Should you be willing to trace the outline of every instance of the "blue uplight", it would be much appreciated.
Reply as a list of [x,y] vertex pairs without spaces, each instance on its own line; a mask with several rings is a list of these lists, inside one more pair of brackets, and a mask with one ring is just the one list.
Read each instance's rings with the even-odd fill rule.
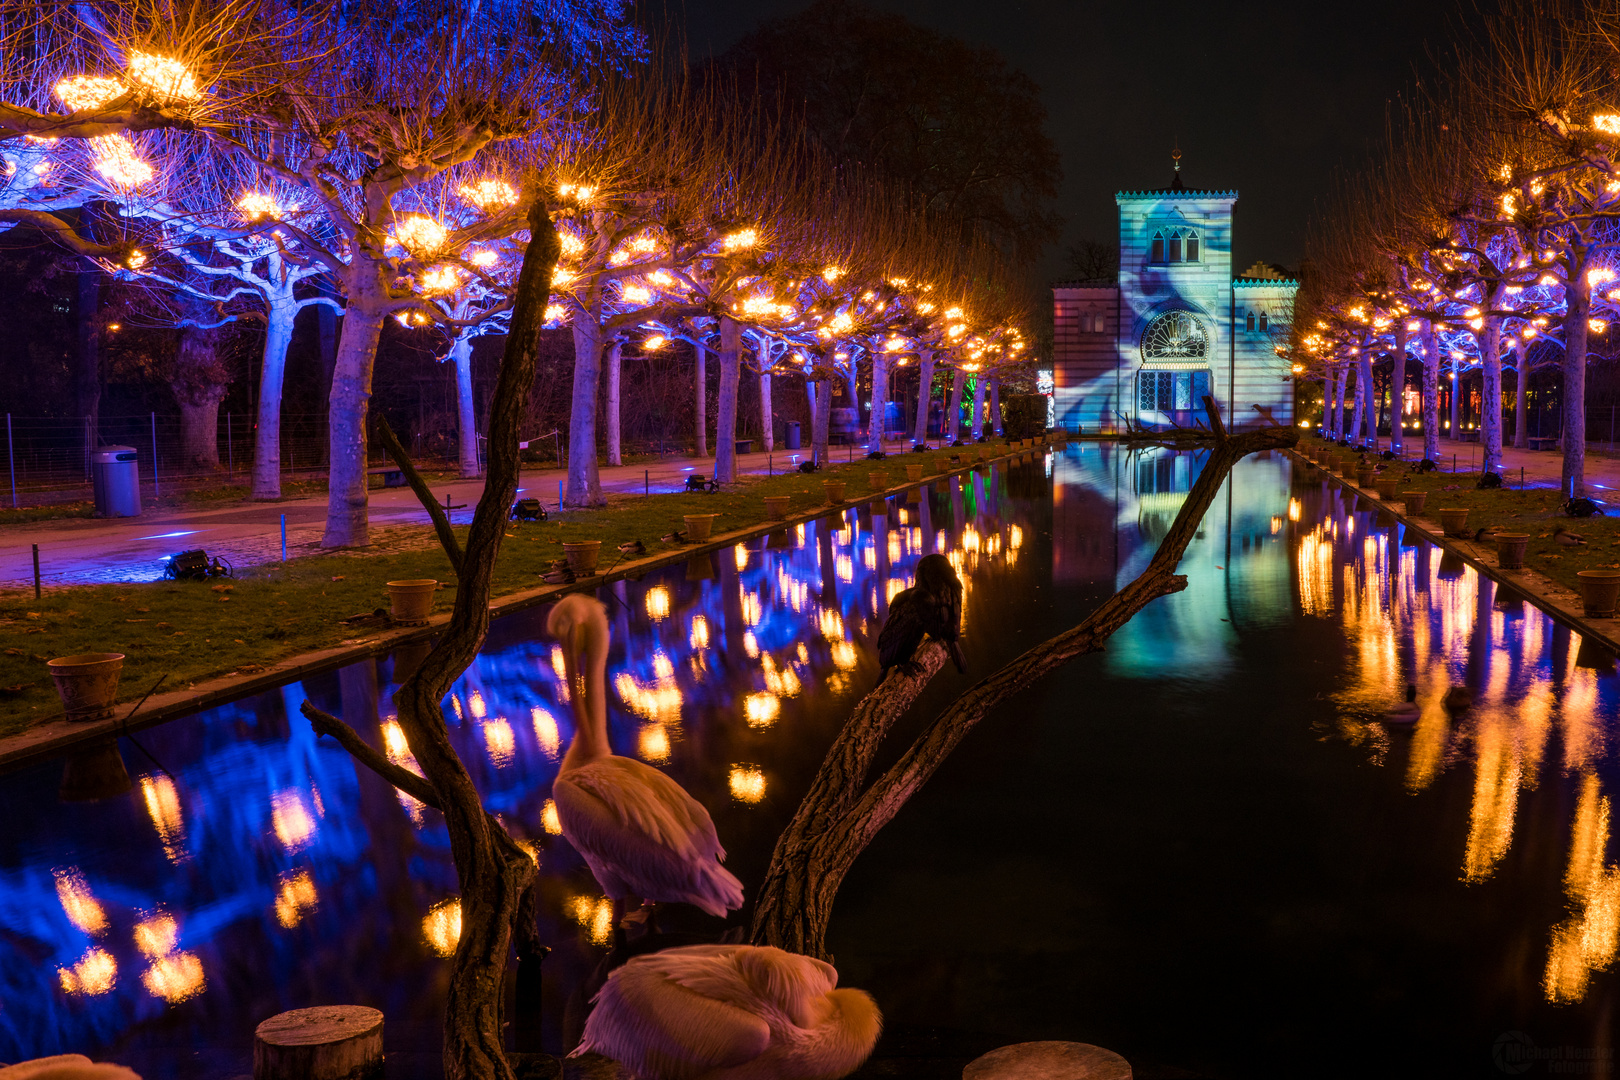
[[202,530],[185,530],[161,534],[155,534],[138,538],[139,539],[171,538],[194,534]]

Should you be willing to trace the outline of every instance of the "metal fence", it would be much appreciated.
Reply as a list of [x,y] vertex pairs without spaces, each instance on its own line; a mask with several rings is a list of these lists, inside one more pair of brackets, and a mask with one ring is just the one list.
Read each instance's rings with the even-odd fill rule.
[[[5,414],[5,430],[10,506],[69,501],[91,496],[91,454],[97,446],[126,445],[136,449],[143,486],[153,485],[159,493],[165,484],[180,487],[219,482],[222,475],[245,482],[251,473],[254,455],[254,416],[221,411],[216,435],[220,469],[198,467],[184,452],[180,417],[170,414],[102,415],[93,430],[90,418],[49,418]],[[325,414],[284,414],[281,438],[281,474],[326,474],[328,452]]]

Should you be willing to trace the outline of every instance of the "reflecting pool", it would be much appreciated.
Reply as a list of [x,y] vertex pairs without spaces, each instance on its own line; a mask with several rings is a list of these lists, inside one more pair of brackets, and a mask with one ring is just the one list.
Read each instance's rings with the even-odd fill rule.
[[[975,732],[857,863],[841,894],[829,941],[846,983],[871,989],[893,1024],[1095,1042],[1192,1076],[1482,1073],[1550,1050],[1612,1063],[1620,877],[1610,811],[1617,787],[1614,658],[1285,457],[1246,460],[1216,499],[1182,565],[1189,587],[1152,605],[1107,644],[1009,703]],[[99,801],[62,801],[62,761],[6,774],[0,798],[0,1061],[76,1049],[131,1062],[149,1076],[222,1077],[246,1073],[253,1025],[282,1009],[332,1002],[371,1003],[386,1012],[390,1050],[432,1054],[460,915],[447,841],[437,815],[360,768],[298,715],[304,698],[346,718],[398,763],[412,764],[388,697],[415,657],[406,651],[121,739],[131,790]],[[711,809],[735,871],[751,891],[833,732],[876,677],[875,639],[890,600],[923,554],[945,552],[963,576],[966,677],[943,673],[920,701],[913,727],[974,679],[1074,622],[1144,568],[1203,465],[1199,454],[1088,444],[800,525],[599,591],[614,624],[608,688],[614,748],[665,769]],[[544,635],[544,607],[504,617],[448,702],[454,740],[491,807],[539,860],[546,959],[540,1044],[559,1051],[611,932],[611,908],[558,830],[548,790],[573,730],[559,648]],[[1412,680],[1423,717],[1407,731],[1380,722]],[[677,929],[717,934],[722,921],[676,915]],[[1453,713],[1441,704],[1452,686],[1471,690],[1472,705]]]

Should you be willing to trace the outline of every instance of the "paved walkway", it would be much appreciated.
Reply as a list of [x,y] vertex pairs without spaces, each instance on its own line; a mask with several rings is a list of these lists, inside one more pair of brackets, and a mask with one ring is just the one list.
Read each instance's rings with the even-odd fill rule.
[[[326,499],[320,496],[265,503],[245,503],[149,513],[137,518],[69,519],[0,527],[0,589],[31,588],[33,580],[32,545],[39,545],[41,578],[44,585],[147,581],[162,577],[167,555],[198,547],[242,567],[281,559],[281,521],[285,514],[288,558],[324,553],[319,544],[326,518]],[[370,498],[371,546],[348,554],[376,555],[436,546],[427,514],[408,487],[371,489]],[[711,474],[713,458],[679,457],[646,464],[602,468],[601,483],[606,494],[623,497],[679,491],[690,473]],[[449,515],[455,524],[467,524],[484,487],[481,479],[433,483],[433,493],[459,507]],[[808,450],[759,452],[739,456],[739,473],[764,475],[794,468],[807,457]],[[520,497],[538,497],[550,508],[555,507],[565,474],[557,468],[523,472],[520,481]],[[834,446],[831,451],[834,462],[862,455],[859,447]],[[894,443],[888,449],[904,449],[907,443]]]
[[[1502,476],[1509,486],[1559,488],[1561,483],[1563,455],[1561,450],[1524,450],[1504,446]],[[1605,493],[1620,493],[1620,457],[1609,456],[1606,448],[1599,454],[1597,446],[1589,444],[1585,465],[1585,476],[1588,487],[1596,490],[1599,501],[1610,502],[1620,500],[1620,494],[1610,495]],[[1479,443],[1457,442],[1441,438],[1439,463],[1446,469],[1451,469],[1455,460],[1456,469],[1463,472],[1477,471],[1481,460],[1481,447]],[[1422,458],[1422,441],[1408,436],[1403,447],[1403,459],[1415,461]],[[1380,450],[1388,447],[1387,436],[1380,439]]]

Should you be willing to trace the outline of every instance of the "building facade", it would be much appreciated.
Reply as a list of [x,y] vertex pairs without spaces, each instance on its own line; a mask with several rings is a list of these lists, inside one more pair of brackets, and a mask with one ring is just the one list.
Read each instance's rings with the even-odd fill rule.
[[1212,395],[1231,425],[1270,421],[1292,424],[1293,387],[1290,365],[1276,352],[1286,333],[1298,282],[1261,263],[1239,276],[1232,275],[1231,248],[1235,191],[1190,190],[1182,185],[1178,159],[1173,184],[1161,190],[1117,192],[1120,244],[1118,281],[1111,283],[1072,282],[1054,285],[1054,408],[1058,425],[1072,432],[1121,431],[1130,423],[1154,427],[1206,423],[1203,397]]

